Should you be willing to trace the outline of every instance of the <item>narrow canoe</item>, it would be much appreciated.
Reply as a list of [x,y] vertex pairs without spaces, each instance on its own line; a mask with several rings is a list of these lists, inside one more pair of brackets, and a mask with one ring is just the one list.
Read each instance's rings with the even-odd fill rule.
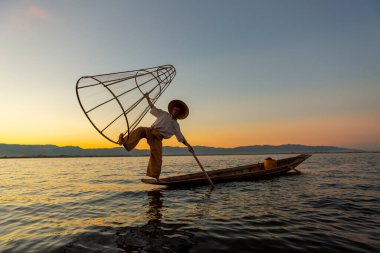
[[[308,154],[302,154],[297,156],[277,160],[277,167],[270,169],[264,169],[263,163],[252,164],[248,165],[228,168],[209,171],[207,172],[214,183],[234,181],[241,181],[252,180],[282,175],[287,173],[292,169],[299,173],[295,168],[312,155]],[[162,178],[158,182],[153,179],[141,179],[141,181],[148,184],[163,185],[170,187],[190,187],[208,184],[207,179],[202,171],[197,173],[194,173]]]

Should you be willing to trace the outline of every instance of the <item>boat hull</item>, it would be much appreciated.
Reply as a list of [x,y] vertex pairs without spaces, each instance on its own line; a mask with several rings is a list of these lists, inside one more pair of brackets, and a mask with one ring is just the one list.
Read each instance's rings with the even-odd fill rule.
[[[207,172],[214,183],[255,180],[283,175],[288,173],[291,170],[295,170],[295,168],[312,155],[307,154],[298,155],[298,156],[277,160],[277,167],[270,169],[264,169],[263,163],[252,164],[243,166],[229,168],[209,171]],[[175,188],[182,187],[184,188],[198,186],[208,184],[207,178],[205,177],[204,173],[200,172],[198,173],[194,173],[170,177],[162,178],[157,182],[155,179],[141,179],[141,181],[148,184],[161,185]]]

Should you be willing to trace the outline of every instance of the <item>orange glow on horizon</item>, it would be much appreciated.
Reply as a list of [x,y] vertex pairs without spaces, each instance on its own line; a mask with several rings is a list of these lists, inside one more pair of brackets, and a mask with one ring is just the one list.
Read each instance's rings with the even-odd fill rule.
[[[229,147],[256,145],[271,145],[294,144],[350,147],[367,146],[376,145],[375,141],[380,140],[380,119],[376,119],[370,115],[360,115],[356,117],[338,117],[302,119],[303,120],[264,122],[251,124],[230,126],[204,127],[198,126],[190,131],[183,131],[189,143],[194,146]],[[14,138],[1,138],[3,143],[15,144],[40,145],[51,144],[59,146],[79,146],[83,148],[113,148],[119,146],[108,141],[95,131],[89,128],[81,133],[63,133],[57,134],[53,132],[49,133],[43,132],[31,134],[29,133],[20,133]],[[172,138],[163,141],[163,146],[176,146],[183,147],[184,145],[178,142],[174,136]],[[148,149],[149,147],[144,138],[136,148],[139,149]],[[188,125],[185,125],[187,130],[192,128]]]

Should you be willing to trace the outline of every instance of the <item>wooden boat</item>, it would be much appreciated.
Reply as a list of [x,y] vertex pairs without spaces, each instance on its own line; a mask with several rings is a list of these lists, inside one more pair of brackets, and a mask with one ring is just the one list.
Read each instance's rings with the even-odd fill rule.
[[[241,181],[252,180],[271,177],[287,174],[291,170],[301,173],[295,168],[312,155],[308,154],[302,154],[297,156],[277,160],[277,167],[269,169],[264,169],[264,163],[260,163],[228,168],[209,171],[207,173],[214,183],[234,181]],[[208,184],[207,178],[203,172],[194,173],[163,178],[161,178],[158,182],[154,179],[141,179],[141,181],[148,184],[161,185],[165,185],[165,186],[178,188],[196,186]]]

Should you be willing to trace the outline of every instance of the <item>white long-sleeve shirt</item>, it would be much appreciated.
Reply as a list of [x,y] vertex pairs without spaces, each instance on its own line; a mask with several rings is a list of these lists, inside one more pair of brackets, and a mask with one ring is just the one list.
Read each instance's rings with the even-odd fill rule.
[[185,139],[182,133],[181,132],[180,127],[177,121],[178,120],[173,119],[171,114],[167,112],[157,108],[154,105],[149,112],[156,117],[156,121],[152,124],[152,127],[156,128],[165,139],[167,139],[175,135],[177,139],[179,142],[183,142]]

